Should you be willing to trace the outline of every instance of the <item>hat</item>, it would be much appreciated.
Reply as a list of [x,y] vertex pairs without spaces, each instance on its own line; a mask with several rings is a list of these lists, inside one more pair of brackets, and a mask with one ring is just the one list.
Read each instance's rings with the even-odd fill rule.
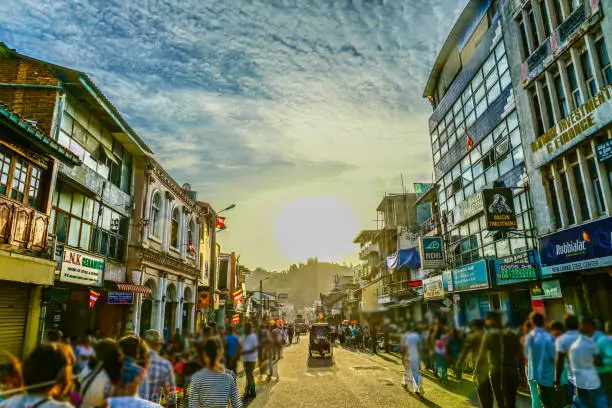
[[163,340],[161,335],[159,331],[152,329],[150,329],[144,332],[144,339],[147,343],[152,344],[159,344],[163,343]]
[[124,363],[123,368],[121,376],[121,384],[126,385],[130,384],[143,372],[144,368],[136,364],[133,359],[129,357],[124,357]]

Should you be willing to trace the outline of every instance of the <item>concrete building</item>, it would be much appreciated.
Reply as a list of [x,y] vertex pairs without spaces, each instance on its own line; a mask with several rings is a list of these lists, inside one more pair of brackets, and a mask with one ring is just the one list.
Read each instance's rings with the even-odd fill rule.
[[[503,31],[500,21],[500,1],[470,0],[450,32],[436,59],[424,90],[424,96],[430,100],[433,110],[429,123],[438,204],[443,227],[450,284],[445,292],[445,303],[452,307],[456,324],[462,324],[476,317],[482,317],[488,309],[504,309],[511,324],[520,324],[531,309],[530,286],[535,279],[520,280],[500,279],[499,266],[506,264],[528,264],[532,273],[536,268],[536,241],[533,237],[532,203],[525,175],[525,152],[512,85],[509,51],[516,47],[514,38]],[[511,189],[518,227],[514,233],[494,233],[488,229],[482,190],[500,185]]]
[[41,317],[41,304],[44,287],[53,285],[56,266],[53,256],[53,248],[48,247],[47,235],[52,207],[53,188],[57,174],[59,160],[69,167],[79,166],[81,162],[77,157],[23,118],[0,104],[0,343],[4,349],[21,359],[38,343]]
[[502,10],[503,31],[505,35],[512,79],[532,196],[535,207],[535,225],[540,238],[540,256],[542,260],[542,282],[537,289],[537,309],[556,319],[567,311],[595,314],[601,321],[612,318],[610,266],[612,262],[611,238],[612,224],[612,161],[610,152],[612,148],[612,69],[609,52],[612,48],[612,1],[547,0],[539,1],[506,1]]

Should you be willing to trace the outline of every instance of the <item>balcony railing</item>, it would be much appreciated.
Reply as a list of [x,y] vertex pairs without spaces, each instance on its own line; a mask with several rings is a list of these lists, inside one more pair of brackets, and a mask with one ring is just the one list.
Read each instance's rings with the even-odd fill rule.
[[0,244],[6,244],[23,249],[28,249],[36,251],[45,251],[47,244],[47,233],[49,222],[49,218],[46,214],[42,213],[22,204],[0,197]]

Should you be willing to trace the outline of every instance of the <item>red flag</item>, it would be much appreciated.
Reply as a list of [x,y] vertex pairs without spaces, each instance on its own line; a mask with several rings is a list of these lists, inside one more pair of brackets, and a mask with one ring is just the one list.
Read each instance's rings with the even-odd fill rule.
[[235,326],[236,325],[240,322],[240,316],[238,314],[234,314],[232,318],[232,322]]
[[472,147],[473,149],[474,144],[473,140],[468,134],[466,145],[466,151],[469,151]]
[[100,293],[98,293],[90,289],[89,300],[89,307],[92,308],[93,308],[98,299],[100,295]]
[[193,243],[190,242],[187,244],[189,253],[194,254],[196,253],[196,250],[193,244]]
[[222,230],[226,229],[225,221],[226,217],[218,216],[216,220],[216,228]]

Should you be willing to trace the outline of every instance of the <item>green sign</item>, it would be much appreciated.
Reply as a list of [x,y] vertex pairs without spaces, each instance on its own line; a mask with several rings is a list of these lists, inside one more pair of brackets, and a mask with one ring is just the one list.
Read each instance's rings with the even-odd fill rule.
[[517,263],[513,264],[502,264],[498,266],[499,270],[497,278],[501,280],[512,279],[527,279],[531,280],[537,278],[537,271],[535,266],[531,264],[527,263]]
[[435,269],[444,266],[443,242],[442,237],[421,237],[421,264],[424,269]]

